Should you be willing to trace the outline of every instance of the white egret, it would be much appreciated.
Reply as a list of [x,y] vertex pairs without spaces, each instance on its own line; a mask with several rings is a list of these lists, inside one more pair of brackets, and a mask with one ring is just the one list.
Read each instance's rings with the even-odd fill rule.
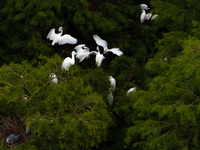
[[104,50],[108,49],[108,46],[106,45],[108,45],[106,41],[102,39],[97,35],[95,35],[97,34],[93,35],[93,37],[95,41],[98,46],[102,46]]
[[147,10],[151,8],[147,8],[149,7],[145,4],[140,4],[140,8],[143,10]]
[[146,18],[146,14],[145,10],[142,10],[142,12],[140,16],[140,22],[143,23],[144,22]]
[[62,36],[63,32],[63,27],[59,27],[59,29],[58,29],[60,33],[56,34],[55,32],[55,28],[51,29],[47,36],[47,39],[52,40],[52,45],[54,45],[56,43],[60,44],[58,45],[63,45],[68,43],[69,44],[75,44],[77,43],[77,39],[68,34],[66,34]]
[[145,17],[146,20],[148,20],[152,17],[152,13],[147,13]]
[[90,55],[95,55],[98,53],[95,51],[90,51],[92,52],[88,51],[84,51],[77,53],[76,58],[80,60],[78,61],[81,62],[86,58],[86,59],[90,57]]
[[102,53],[101,55],[100,52],[98,45],[97,47],[97,51],[99,52],[96,52],[96,58],[95,58],[97,66],[100,67],[102,63],[103,59],[105,59],[105,58]]
[[84,51],[89,51],[89,50],[88,46],[87,48],[85,44],[81,44],[77,45],[74,49],[76,50],[77,54],[80,52],[84,52],[82,51],[86,52]]
[[53,73],[52,72],[49,76],[50,80],[51,78],[51,83],[56,84],[58,83],[58,80],[55,74]]
[[75,49],[77,53],[76,58],[80,59],[79,60],[79,62],[82,62],[86,57],[86,59],[90,57],[89,56],[93,54],[94,55],[96,55],[96,52],[94,51],[90,52],[88,47],[85,46],[85,44],[81,44],[77,46],[73,49]]
[[101,39],[98,35],[94,34],[96,35],[93,35],[93,37],[95,41],[98,46],[102,46],[104,50],[104,54],[106,54],[108,52],[113,52],[111,53],[118,55],[116,56],[121,56],[123,54],[122,50],[121,52],[119,48],[116,48],[108,49],[108,44],[105,40]]
[[158,16],[158,14],[154,14],[151,19],[151,21],[155,20]]
[[115,91],[116,84],[116,80],[111,76],[108,76],[110,83],[110,90]]
[[9,144],[13,144],[19,140],[20,136],[20,135],[11,134],[6,138],[6,142]]
[[114,98],[113,97],[112,92],[110,92],[107,96],[108,103],[111,107],[112,106]]
[[130,88],[127,92],[127,97],[130,93],[134,92],[135,94],[136,90],[136,87],[132,87],[134,88]]
[[71,56],[72,54],[72,58],[69,57],[65,58],[62,64],[62,67],[61,68],[66,70],[67,72],[71,66],[72,65],[76,64],[75,63],[75,58],[76,52],[74,51],[72,51]]

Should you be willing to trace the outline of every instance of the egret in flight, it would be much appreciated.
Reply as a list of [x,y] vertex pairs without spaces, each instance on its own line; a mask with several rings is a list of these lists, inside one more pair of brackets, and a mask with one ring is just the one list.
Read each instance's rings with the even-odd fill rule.
[[61,35],[63,34],[63,27],[59,27],[58,31],[61,33],[56,34],[55,32],[55,28],[51,29],[48,34],[47,37],[47,39],[52,40],[52,44],[50,45],[55,45],[53,44],[58,43],[59,45],[70,44],[75,44],[77,43],[77,39],[68,34]]
[[113,52],[111,53],[118,55],[116,56],[121,56],[123,54],[122,50],[121,52],[119,48],[116,48],[108,49],[108,45],[107,41],[106,41],[102,39],[97,35],[95,35],[97,34],[93,35],[93,37],[97,45],[103,47],[104,51],[104,55],[105,54],[108,52]]
[[68,71],[72,64],[73,66],[75,63],[75,58],[76,52],[74,51],[72,51],[71,56],[72,54],[72,58],[69,57],[65,58],[62,64],[61,68],[67,71]]
[[88,46],[87,48],[85,44],[81,44],[77,45],[74,49],[76,50],[77,54],[80,52],[84,52],[89,51],[89,50]]
[[78,61],[81,62],[86,58],[86,59],[90,57],[90,55],[96,55],[96,52],[94,51],[90,52],[88,47],[85,46],[85,44],[81,44],[77,46],[73,49],[75,49],[77,53],[76,58],[80,60]]

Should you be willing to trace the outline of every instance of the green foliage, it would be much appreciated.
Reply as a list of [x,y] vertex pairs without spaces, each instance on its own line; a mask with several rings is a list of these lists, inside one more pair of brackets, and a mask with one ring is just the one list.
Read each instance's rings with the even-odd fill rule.
[[[161,71],[149,84],[149,88],[147,92],[142,90],[132,95],[131,99],[129,99],[132,106],[133,114],[132,118],[134,118],[132,121],[133,125],[127,129],[127,136],[125,140],[126,143],[129,144],[133,142],[132,147],[140,149],[182,149],[191,147],[195,149],[199,149],[199,145],[196,141],[195,135],[199,134],[199,130],[197,126],[199,125],[199,115],[198,111],[199,105],[199,74],[199,69],[198,69],[200,60],[199,57],[199,40],[193,37],[189,37],[189,38],[182,41],[183,49],[182,53],[182,57],[175,57],[170,59],[166,62],[164,61],[160,61],[156,62],[157,58],[153,58],[148,65],[150,69]],[[154,65],[155,62],[158,65]]]
[[[93,147],[98,147],[99,143],[106,140],[107,136],[107,128],[113,124],[112,114],[108,111],[108,107],[100,95],[96,92],[94,92],[91,86],[85,82],[84,74],[79,74],[80,68],[76,65],[71,67],[69,72],[62,71],[60,66],[62,59],[57,55],[51,58],[46,58],[38,63],[29,63],[25,61],[20,64],[11,63],[10,65],[5,65],[0,69],[1,75],[1,89],[0,101],[1,113],[15,114],[26,120],[26,123],[29,129],[33,128],[33,134],[37,137],[34,143],[30,144],[39,148],[50,149],[81,149],[79,148],[90,149]],[[49,76],[52,72],[56,74],[58,79],[58,84],[56,85],[51,83]],[[20,147],[30,147],[24,145]]]
[[[35,137],[19,145],[15,149],[111,149],[160,149],[199,149],[199,115],[200,111],[199,98],[199,63],[199,54],[200,32],[199,14],[200,4],[198,0],[154,0],[147,3],[150,8],[147,12],[158,14],[158,18],[152,21],[148,20],[141,24],[140,19],[141,10],[140,5],[141,1],[119,0],[114,1],[86,0],[47,0],[43,1],[35,0],[1,0],[0,5],[0,66],[0,109],[0,114],[14,114],[23,120],[29,129],[34,129],[32,133]],[[78,44],[84,43],[92,50],[96,50],[96,44],[91,35],[97,34],[108,42],[108,48],[119,47],[125,55],[119,57],[110,53],[104,55],[105,59],[100,67],[96,67],[94,57],[73,65],[68,72],[61,70],[62,57],[67,57],[76,45],[66,45],[60,46],[56,44],[52,46],[46,37],[50,29],[56,29],[61,26],[65,28],[64,32],[78,39]],[[113,93],[114,101],[112,107],[108,106],[107,97],[109,93],[110,82],[106,77],[111,75],[116,79],[117,83],[116,89]],[[53,84],[48,76],[52,73],[56,73],[58,80],[58,85]],[[137,91],[128,95],[126,93],[131,87],[137,87]],[[5,144],[2,148],[6,149]]]

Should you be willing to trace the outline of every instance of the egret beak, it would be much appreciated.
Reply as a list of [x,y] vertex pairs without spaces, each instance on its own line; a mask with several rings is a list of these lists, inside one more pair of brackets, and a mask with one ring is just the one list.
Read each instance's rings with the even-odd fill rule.
[[108,50],[106,48],[103,53],[104,53]]
[[109,78],[111,76],[106,76],[106,78]]
[[61,28],[64,30],[64,27]]

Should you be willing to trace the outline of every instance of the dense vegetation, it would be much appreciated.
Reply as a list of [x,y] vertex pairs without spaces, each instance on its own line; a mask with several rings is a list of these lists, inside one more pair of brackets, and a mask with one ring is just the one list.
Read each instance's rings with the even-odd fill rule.
[[[118,150],[129,149],[167,150],[188,149],[200,149],[200,118],[200,90],[199,86],[200,80],[200,42],[200,4],[198,0],[152,0],[148,1],[114,0],[47,0],[43,1],[37,0],[0,0],[0,7],[0,84],[0,116],[17,117],[23,124],[24,133],[27,127],[33,130],[31,135],[27,135],[27,139],[17,145],[14,149],[67,149],[71,150],[80,149],[101,149],[105,150],[112,149]],[[69,34],[78,39],[78,44],[85,44],[92,50],[96,50],[96,44],[91,35],[97,34],[108,42],[109,48],[118,47],[125,54],[119,57],[110,53],[105,55],[106,59],[102,63],[101,67],[97,67],[93,56],[79,64],[77,59],[75,65],[68,71],[61,70],[61,65],[64,58],[70,55],[76,45],[56,45],[52,46],[50,41],[46,39],[49,29],[61,27],[65,28],[64,32]],[[160,15],[153,21],[145,21],[142,25],[140,21],[140,3],[146,3],[151,9],[147,11]],[[111,75],[116,79],[117,85],[114,95],[114,102],[111,107],[108,103],[107,98],[109,91],[109,80],[105,77]],[[58,85],[52,84],[49,75],[53,72],[58,76]],[[1,150],[10,148],[5,144],[5,137],[0,133],[2,143]],[[132,87],[137,87],[137,91],[127,96],[125,92]]]

